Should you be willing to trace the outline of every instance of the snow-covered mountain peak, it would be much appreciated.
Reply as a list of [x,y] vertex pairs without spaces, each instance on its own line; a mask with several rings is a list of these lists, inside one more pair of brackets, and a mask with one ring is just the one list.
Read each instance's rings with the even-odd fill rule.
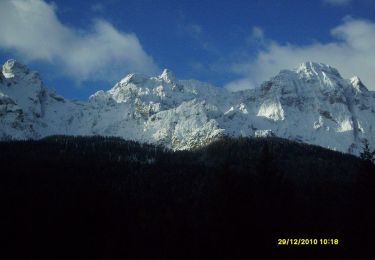
[[350,78],[350,83],[354,85],[357,85],[362,84],[362,83],[359,77],[357,76],[352,76],[354,77]]
[[300,64],[300,66],[294,70],[298,74],[298,78],[303,80],[305,82],[310,85],[319,86],[320,89],[326,91],[334,91],[343,88],[346,84],[345,80],[341,76],[337,69],[329,65],[321,63],[311,62],[307,62]]
[[298,66],[295,70],[297,73],[306,77],[321,77],[325,75],[327,75],[341,78],[340,74],[339,74],[338,70],[331,66],[323,63],[320,63],[308,61],[303,63]]
[[349,81],[350,83],[356,91],[361,92],[368,92],[368,91],[367,87],[363,84],[359,77],[356,76],[352,77]]
[[176,80],[176,78],[173,72],[168,69],[164,69],[162,73],[159,77],[161,79],[168,83],[174,83]]
[[25,92],[19,94],[27,98],[31,95],[38,94],[37,92],[43,91],[44,87],[43,88],[43,83],[40,76],[38,72],[30,70],[27,66],[15,60],[11,59],[6,61],[2,67],[2,71],[0,74],[0,83],[3,82],[10,88],[7,90],[3,90],[6,92],[10,91],[15,88],[20,90],[25,88],[28,90],[22,90]]
[[28,67],[26,65],[22,64],[15,60],[11,59],[7,61],[6,61],[2,67],[2,74],[3,74],[5,78],[21,78],[30,73],[30,71]]
[[306,62],[301,64],[296,68],[290,71],[286,70],[281,71],[278,75],[271,80],[279,82],[279,84],[287,86],[289,89],[293,84],[301,85],[299,86],[308,91],[312,89],[318,90],[326,95],[341,93],[345,92],[347,88],[351,85],[350,82],[342,78],[342,77],[336,68],[326,64],[313,62]]
[[121,85],[126,85],[131,84],[138,85],[143,83],[149,79],[149,77],[145,75],[141,74],[129,74],[123,78],[119,83]]
[[297,68],[290,70],[281,70],[278,74],[262,84],[260,89],[262,90],[263,94],[271,94],[273,97],[281,95],[285,96],[285,95],[293,93],[300,97],[306,95],[313,95],[319,93],[323,93],[327,94],[332,93],[342,93],[347,86],[348,88],[348,82],[342,78],[337,69],[323,63],[309,62],[301,63]]
[[89,102],[72,102],[61,97],[44,88],[40,76],[23,65],[11,60],[4,65],[4,70],[7,77],[0,75],[0,139],[11,137],[16,139],[37,138],[54,134],[119,136],[136,141],[160,144],[173,149],[191,149],[208,143],[224,135],[231,136],[276,136],[322,146],[359,155],[362,140],[367,139],[371,145],[375,146],[375,93],[366,89],[358,77],[346,80],[342,78],[336,69],[321,63],[307,62],[292,70],[284,70],[256,89],[233,93],[196,80],[178,80],[170,70],[164,70],[161,75],[151,77],[140,74],[129,74],[107,91],[100,90],[90,97]]

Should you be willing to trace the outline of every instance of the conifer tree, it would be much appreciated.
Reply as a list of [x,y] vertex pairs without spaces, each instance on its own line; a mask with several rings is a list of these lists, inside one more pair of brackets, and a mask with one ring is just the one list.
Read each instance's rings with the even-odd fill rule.
[[364,161],[370,162],[373,163],[375,162],[375,150],[371,151],[368,140],[366,138],[363,142],[363,150],[360,154],[360,158]]

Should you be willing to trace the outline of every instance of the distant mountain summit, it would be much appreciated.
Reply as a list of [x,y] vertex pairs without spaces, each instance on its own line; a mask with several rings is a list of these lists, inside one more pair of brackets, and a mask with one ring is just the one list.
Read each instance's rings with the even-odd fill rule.
[[366,139],[375,147],[375,93],[367,89],[358,77],[344,80],[336,69],[326,64],[310,62],[302,63],[294,70],[282,70],[279,74],[262,84],[259,88],[237,92],[233,92],[194,80],[178,80],[170,70],[165,69],[160,76],[153,77],[137,74],[128,75],[117,83],[109,91],[99,91],[92,95],[87,102],[68,101],[45,87],[38,73],[31,70],[14,60],[9,60],[3,66],[0,75],[0,139],[36,139],[55,134],[70,135],[92,135],[117,136],[136,141],[159,144],[177,150],[190,149],[207,144],[223,136],[275,136],[317,145],[344,152],[358,154],[363,140]]

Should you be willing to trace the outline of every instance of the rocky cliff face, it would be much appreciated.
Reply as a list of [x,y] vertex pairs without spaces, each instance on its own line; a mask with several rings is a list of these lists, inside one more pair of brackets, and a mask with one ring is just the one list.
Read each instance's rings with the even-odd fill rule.
[[307,62],[292,70],[284,70],[256,89],[232,93],[224,89],[194,80],[178,80],[171,71],[165,69],[159,77],[149,77],[144,75],[130,74],[117,83],[113,88],[107,91],[99,91],[92,95],[87,102],[76,102],[70,101],[45,88],[39,75],[16,61],[11,60],[4,63],[0,79],[0,139],[12,138],[19,139],[31,138],[35,139],[54,134],[75,135],[96,135],[117,136],[137,141],[160,144],[173,149],[190,149],[204,145],[222,136],[263,136],[272,135],[318,145],[345,152],[358,154],[361,149],[361,143],[365,138],[375,147],[375,93],[367,89],[357,76],[347,80],[343,79],[337,70],[325,64]]

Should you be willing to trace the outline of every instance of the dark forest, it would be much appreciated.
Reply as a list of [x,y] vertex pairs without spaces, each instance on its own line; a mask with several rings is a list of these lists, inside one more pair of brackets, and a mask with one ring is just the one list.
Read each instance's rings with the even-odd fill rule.
[[[74,258],[87,259],[208,259],[225,258],[232,259],[249,259],[253,256],[260,259],[297,256],[301,259],[371,259],[375,226],[374,195],[375,187],[375,168],[369,157],[360,158],[318,147],[276,138],[225,138],[200,149],[173,152],[165,148],[107,137],[79,137],[53,136],[37,141],[14,141],[0,142],[0,159],[1,243],[4,248],[0,254],[10,254],[5,259],[70,259]],[[339,245],[283,246],[278,245],[278,238],[328,238],[339,239]]]

